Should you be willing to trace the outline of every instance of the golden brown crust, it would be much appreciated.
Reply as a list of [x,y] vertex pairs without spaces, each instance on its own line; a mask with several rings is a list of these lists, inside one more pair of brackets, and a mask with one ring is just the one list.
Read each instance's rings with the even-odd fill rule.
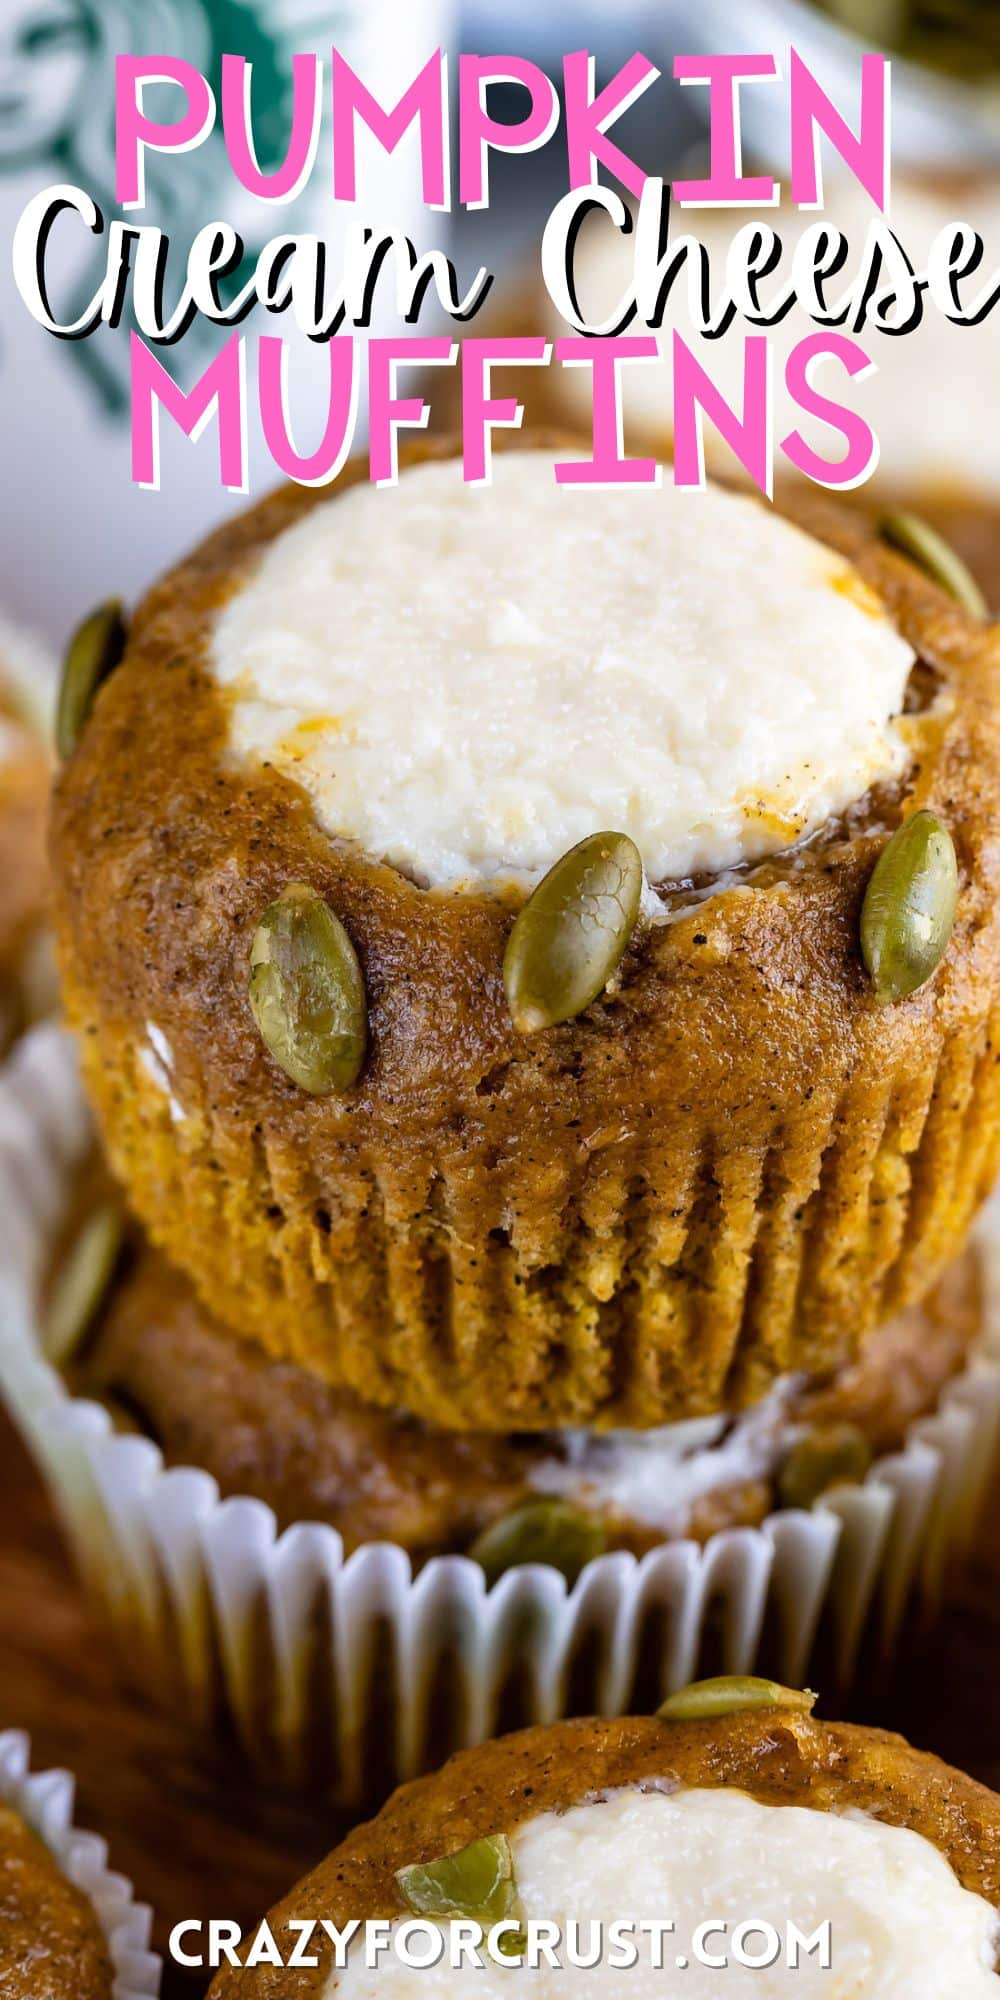
[[[100,692],[88,732],[58,785],[52,844],[66,991],[112,1162],[157,1243],[189,1271],[223,1322],[378,1404],[402,1405],[440,1425],[509,1431],[579,1424],[643,1426],[753,1401],[790,1368],[816,1373],[847,1363],[870,1327],[927,1290],[957,1247],[995,1171],[1000,1140],[1000,844],[1000,643],[843,512],[808,507],[808,523],[845,553],[883,597],[950,704],[902,799],[879,801],[879,817],[785,861],[632,943],[617,989],[575,1022],[527,1039],[513,1033],[500,976],[510,911],[491,897],[428,892],[320,832],[304,794],[285,777],[225,764],[226,709],[203,658],[214,615],[266,542],[325,495],[281,492],[211,539],[148,596],[137,617],[125,662]],[[313,882],[344,921],[361,957],[369,998],[370,1056],[357,1085],[341,1098],[309,1098],[276,1069],[259,1041],[246,999],[246,955],[259,911],[292,879]],[[952,944],[934,980],[898,1007],[876,1008],[860,962],[856,933],[863,887],[893,817],[929,805],[952,827],[963,884]],[[149,1069],[148,1023],[167,1036],[181,1121]]]
[[43,1845],[11,1809],[0,1805],[0,1992],[5,2000],[111,2000],[114,1969],[93,1907],[59,1870]]
[[[213,1474],[224,1494],[251,1494],[274,1508],[280,1527],[307,1520],[324,1520],[341,1532],[347,1553],[364,1543],[386,1539],[403,1546],[418,1565],[436,1554],[466,1550],[483,1529],[538,1491],[529,1483],[533,1467],[565,1450],[558,1436],[444,1433],[405,1415],[372,1408],[292,1364],[278,1362],[214,1324],[183,1277],[145,1247],[119,1282],[101,1324],[67,1375],[74,1393],[104,1398],[118,1419],[134,1422],[157,1442],[169,1464],[197,1466]],[[977,1259],[968,1251],[922,1306],[912,1308],[874,1335],[860,1360],[834,1381],[805,1387],[788,1401],[786,1424],[856,1425],[877,1454],[898,1448],[914,1418],[935,1405],[943,1386],[963,1364],[981,1326]],[[772,1475],[724,1486],[704,1496],[675,1531],[701,1540],[726,1527],[757,1524],[779,1502],[778,1461]],[[608,1544],[640,1554],[674,1536],[603,1508]]]
[[[664,1724],[652,1718],[572,1721],[532,1729],[458,1754],[440,1771],[400,1788],[374,1819],[356,1830],[270,1914],[270,1923],[287,1957],[294,1935],[286,1929],[288,1918],[328,1917],[334,1924],[402,1914],[394,1872],[410,1863],[429,1861],[491,1833],[506,1832],[544,1812],[559,1811],[616,1788],[645,1785],[726,1786],[744,1790],[762,1802],[843,1812],[862,1811],[925,1836],[944,1854],[964,1888],[1000,1905],[1000,1800],[984,1788],[890,1733],[834,1724],[772,1710],[706,1723]],[[258,2000],[299,2000],[322,1989],[329,1967],[310,1973],[286,1969],[224,1970],[210,1987],[209,2000],[236,2000],[240,1993]]]
[[856,1362],[827,1380],[806,1385],[792,1408],[797,1421],[822,1429],[847,1424],[860,1429],[876,1457],[895,1450],[903,1443],[911,1423],[937,1405],[943,1388],[966,1363],[973,1345],[983,1333],[981,1267],[977,1253],[966,1249],[922,1302],[908,1307],[880,1327],[865,1344]]

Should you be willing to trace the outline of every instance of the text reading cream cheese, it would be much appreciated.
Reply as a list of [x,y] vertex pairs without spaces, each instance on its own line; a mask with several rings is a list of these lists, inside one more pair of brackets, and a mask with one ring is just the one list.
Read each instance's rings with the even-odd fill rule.
[[[928,302],[921,324],[899,337],[869,325],[858,338],[876,370],[853,385],[836,359],[823,361],[815,371],[815,389],[865,417],[879,438],[880,452],[873,490],[976,497],[988,503],[1000,494],[1000,448],[995,427],[982,414],[1000,406],[1000,344],[991,315],[976,325],[957,325]],[[795,345],[818,329],[802,305],[794,304],[778,324],[764,329],[737,315],[723,336],[708,341],[700,335],[688,294],[699,267],[692,261],[671,292],[659,338],[661,359],[622,368],[625,446],[636,452],[645,436],[669,441],[673,426],[672,336],[679,330],[731,408],[742,409],[746,336],[765,333],[773,348],[774,436],[778,441],[796,429],[822,457],[835,462],[843,455],[843,442],[821,418],[805,413],[785,388],[785,367]],[[672,217],[671,240],[693,236],[709,250],[712,300],[724,293],[727,254],[736,230],[762,223],[777,231],[785,251],[779,272],[761,283],[763,305],[782,295],[796,247],[808,230],[824,225],[844,232],[851,252],[847,272],[826,286],[831,301],[839,298],[879,211],[851,177],[831,183],[821,214],[811,210],[708,211]],[[959,215],[972,224],[988,244],[982,271],[996,267],[997,204],[991,180],[949,193],[897,181],[893,190],[892,227],[917,271],[925,270],[931,243]],[[593,217],[580,241],[575,260],[577,294],[590,324],[600,324],[614,312],[632,280],[636,237],[619,235],[605,217]],[[591,421],[592,389],[589,369],[553,369],[551,383],[568,414],[586,425]],[[745,476],[738,460],[710,423],[704,425],[708,468],[730,478]],[[552,310],[548,332],[556,338],[566,333],[565,324]]]

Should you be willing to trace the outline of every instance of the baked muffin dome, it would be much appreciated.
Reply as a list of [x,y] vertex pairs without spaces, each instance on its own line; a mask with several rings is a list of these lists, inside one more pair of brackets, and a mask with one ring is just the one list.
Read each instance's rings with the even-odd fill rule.
[[717,1417],[642,1433],[528,1433],[512,1436],[441,1431],[401,1412],[372,1408],[294,1364],[275,1360],[213,1322],[186,1280],[147,1247],[138,1247],[115,1286],[97,1327],[65,1369],[73,1394],[101,1397],[117,1420],[155,1439],[168,1464],[199,1467],[215,1476],[223,1495],[251,1495],[271,1506],[281,1529],[303,1521],[326,1521],[342,1535],[345,1552],[383,1539],[404,1547],[416,1565],[448,1551],[481,1555],[490,1575],[527,1556],[550,1559],[571,1574],[603,1549],[626,1548],[638,1554],[681,1536],[702,1540],[724,1528],[756,1524],[781,1505],[807,1505],[832,1483],[862,1479],[871,1460],[902,1446],[911,1422],[937,1405],[943,1387],[965,1364],[982,1328],[978,1256],[969,1249],[922,1305],[910,1308],[873,1335],[857,1363],[826,1382],[787,1381],[761,1404],[733,1420]]
[[94,1909],[85,1897],[61,1872],[46,1849],[13,1809],[0,1802],[0,1988],[6,2000],[112,2000],[113,1966]]
[[[190,1274],[222,1323],[375,1403],[404,1407],[439,1425],[494,1430],[653,1425],[755,1401],[791,1369],[819,1373],[847,1364],[867,1331],[928,1289],[961,1239],[996,1166],[1000,649],[995,638],[848,518],[815,515],[825,547],[744,496],[561,493],[552,480],[544,511],[522,450],[492,488],[443,490],[425,445],[380,500],[398,618],[380,608],[352,510],[372,515],[355,466],[331,494],[283,492],[216,536],[150,594],[58,787],[52,841],[66,997],[113,1166],[158,1245]],[[515,1030],[503,985],[504,950],[527,886],[578,832],[584,795],[571,772],[593,715],[608,716],[602,660],[634,738],[648,719],[656,649],[643,639],[644,684],[628,682],[613,641],[650,620],[676,696],[712,703],[647,772],[630,826],[655,856],[638,923],[611,986],[576,1018],[530,1035]],[[292,1081],[263,1046],[248,999],[248,961],[262,914],[293,883],[322,896],[356,953],[366,997],[367,1054],[355,1082],[320,1096]],[[460,884],[444,859],[412,880],[434,828],[432,783],[400,785],[399,746],[438,770],[442,827],[452,811],[449,774],[469,753],[482,777],[482,813],[502,810],[504,774],[519,767],[498,721],[509,654],[559,648],[560,624],[545,625],[543,583],[560,606],[589,592],[591,640],[560,704],[560,662],[532,728],[550,748],[550,847],[515,834],[489,874],[467,834]],[[957,847],[962,891],[948,953],[932,979],[899,1005],[876,1006],[858,947],[859,905],[889,829],[922,806],[945,819]],[[390,729],[383,710],[400,703],[407,631],[454,638],[447,673],[463,677],[488,611],[502,638],[463,739],[420,733],[423,711]],[[386,786],[410,797],[391,863],[348,838],[337,814],[335,741],[387,728]],[[238,683],[217,649],[248,611],[256,585],[271,656]],[[681,828],[662,819],[655,778],[677,776],[690,739],[705,790]],[[629,811],[629,759],[618,769],[604,728],[601,815]],[[532,579],[504,566],[522,516],[530,524]],[[323,707],[349,662],[361,718]],[[412,531],[431,563],[403,568],[411,522],[431,512],[438,541]],[[721,875],[657,879],[672,842],[688,869],[707,860]],[[273,675],[283,554],[288,675]],[[315,681],[317,609],[324,605],[332,679]],[[476,585],[468,577],[467,510],[478,509]],[[375,756],[354,764],[352,799],[376,778]],[[480,754],[488,681],[491,757]],[[718,768],[704,745],[732,737]],[[748,781],[763,737],[761,787]]]
[[[716,1998],[719,1970],[672,1968],[705,1917],[766,1919],[784,1936],[790,1921],[807,1931],[826,1918],[832,1923],[833,1973],[813,1959],[749,1972],[730,1962],[724,1984],[766,2000],[799,1992],[805,2000],[837,1990],[838,1970],[857,2000],[935,2000],[944,1991],[982,2000],[1000,1989],[996,1963],[1000,1893],[1000,1801],[972,1781],[885,1732],[817,1723],[800,1712],[774,1707],[700,1722],[581,1721],[530,1730],[457,1755],[440,1772],[400,1789],[372,1822],[359,1828],[270,1914],[271,1929],[283,1955],[292,1949],[289,1919],[325,1918],[334,1923],[408,1915],[398,1874],[461,1853],[475,1841],[506,1839],[518,1918],[580,1923],[586,1949],[589,1920],[673,1918],[663,1970],[642,1963],[627,1974],[534,1971],[532,1990],[542,1996],[584,1990]],[[470,1982],[468,1970],[408,1971],[391,1952],[373,1974],[356,1959],[331,1974],[331,1952],[319,1947],[321,1966],[311,1971],[225,1969],[210,1989],[211,2000],[373,1994],[467,1992],[472,1982],[491,1997],[519,1977],[513,1968],[490,1966]]]

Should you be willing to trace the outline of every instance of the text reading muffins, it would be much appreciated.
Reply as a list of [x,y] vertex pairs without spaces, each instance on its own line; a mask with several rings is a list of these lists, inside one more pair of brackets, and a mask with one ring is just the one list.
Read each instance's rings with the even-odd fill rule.
[[[492,488],[467,490],[449,454],[414,453],[394,494],[372,494],[346,475],[333,495],[283,493],[223,532],[150,594],[61,779],[53,833],[67,994],[113,1163],[157,1242],[190,1273],[222,1323],[363,1396],[448,1426],[498,1430],[654,1424],[754,1402],[790,1372],[846,1365],[863,1333],[927,1290],[962,1236],[996,1164],[1000,652],[995,635],[859,526],[822,513],[795,527],[755,500],[722,492],[561,492],[549,450],[503,454]],[[540,876],[593,837],[631,843],[644,874],[625,937],[568,1017],[515,1019],[505,954]],[[903,866],[889,915],[904,909],[904,965],[884,991],[860,921],[874,867],[893,835],[925,811],[936,836]],[[253,981],[301,1054],[344,1028],[345,963],[352,977],[353,1063],[313,1090],[263,1027]],[[583,874],[574,930],[608,930]],[[913,941],[930,920],[935,945],[922,962]]]

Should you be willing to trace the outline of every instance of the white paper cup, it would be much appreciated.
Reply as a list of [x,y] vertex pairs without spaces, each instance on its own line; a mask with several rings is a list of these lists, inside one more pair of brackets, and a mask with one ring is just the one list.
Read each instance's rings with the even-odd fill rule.
[[108,1868],[108,1847],[102,1838],[78,1828],[74,1822],[74,1780],[68,1772],[58,1769],[32,1772],[29,1736],[18,1730],[0,1732],[0,1799],[12,1808],[45,1845],[62,1873],[90,1901],[107,1943],[114,1970],[113,2000],[156,2000],[160,1990],[161,1960],[148,1948],[153,1915],[148,1906],[136,1903],[131,1881]]
[[508,1573],[488,1592],[479,1566],[459,1555],[432,1559],[416,1576],[402,1548],[376,1543],[345,1557],[340,1536],[328,1525],[302,1522],[279,1534],[273,1512],[256,1498],[221,1498],[212,1476],[193,1468],[167,1468],[151,1440],[115,1432],[104,1408],[71,1395],[39,1351],[37,1291],[73,1173],[91,1139],[68,1037],[49,1023],[25,1037],[0,1080],[0,1226],[7,1240],[0,1279],[0,1387],[44,1471],[82,1571],[110,1616],[132,1675],[279,1782],[325,1788],[347,1803],[370,1798],[458,1747],[528,1721],[549,1721],[569,1713],[646,1711],[671,1690],[705,1673],[764,1671],[788,1683],[819,1685],[828,1703],[843,1698],[863,1664],[866,1675],[887,1663],[906,1617],[935,1603],[944,1573],[969,1544],[995,1458],[1000,1422],[1000,1227],[990,1210],[976,1228],[984,1264],[984,1334],[973,1360],[948,1386],[936,1411],[913,1425],[901,1450],[875,1464],[864,1482],[831,1489],[810,1511],[778,1510],[758,1528],[725,1530],[705,1543],[673,1542],[641,1558],[613,1552],[592,1562],[571,1589],[551,1567],[530,1566]]

